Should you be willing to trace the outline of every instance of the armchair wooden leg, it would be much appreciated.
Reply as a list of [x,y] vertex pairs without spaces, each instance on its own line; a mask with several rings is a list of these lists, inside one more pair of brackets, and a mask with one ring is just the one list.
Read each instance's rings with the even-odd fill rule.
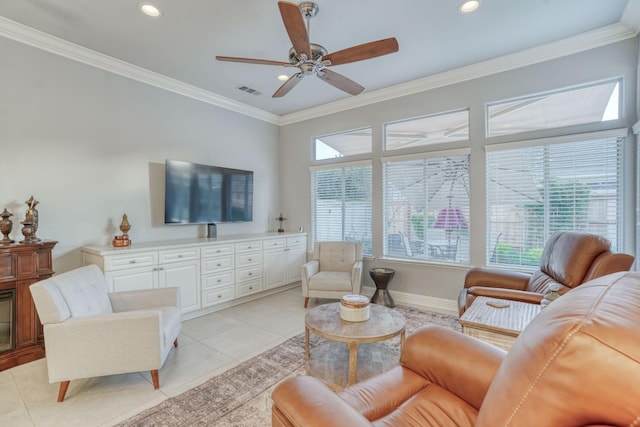
[[309,301],[309,297],[305,297],[304,304],[304,308],[308,308],[307,307]]
[[70,381],[62,381],[60,384],[58,398],[57,397],[57,402],[61,402],[63,401],[70,383]]
[[176,338],[173,344],[175,349],[176,348],[178,347],[178,339]]
[[150,372],[154,388],[155,390],[159,389],[159,377],[158,370],[151,370]]

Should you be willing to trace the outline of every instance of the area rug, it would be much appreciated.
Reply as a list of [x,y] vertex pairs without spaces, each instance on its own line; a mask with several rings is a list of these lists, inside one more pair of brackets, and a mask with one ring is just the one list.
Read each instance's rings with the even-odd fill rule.
[[[271,392],[276,385],[287,377],[304,374],[304,334],[300,334],[267,351],[180,395],[166,400],[157,406],[148,409],[118,425],[119,427],[158,426],[184,427],[191,426],[241,427],[259,427],[271,425]],[[430,324],[460,330],[460,325],[456,316],[426,311],[400,305],[396,309],[406,317],[406,332],[408,337],[416,328]],[[311,348],[319,344],[323,339],[311,334],[310,341]],[[385,341],[385,345],[398,347],[398,339]]]

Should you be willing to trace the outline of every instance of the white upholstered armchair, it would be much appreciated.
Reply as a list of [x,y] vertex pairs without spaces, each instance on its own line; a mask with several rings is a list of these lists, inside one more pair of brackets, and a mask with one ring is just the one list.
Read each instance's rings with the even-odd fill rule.
[[44,327],[44,332],[49,383],[60,382],[58,402],[63,402],[70,380],[132,372],[150,371],[154,389],[159,389],[158,373],[173,346],[177,346],[177,338],[181,328],[181,316],[178,287],[109,293],[105,278],[101,270],[95,265],[88,265],[33,284],[30,288],[40,320]]
[[304,298],[304,307],[308,306],[309,297],[338,299],[347,294],[359,294],[361,289],[362,263],[362,243],[356,242],[315,242],[313,259],[302,266],[302,291]]

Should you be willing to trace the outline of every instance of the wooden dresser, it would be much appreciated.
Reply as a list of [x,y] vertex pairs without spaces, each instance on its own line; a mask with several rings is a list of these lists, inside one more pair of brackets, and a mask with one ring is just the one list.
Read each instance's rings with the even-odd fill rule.
[[52,250],[57,242],[44,240],[36,243],[28,244],[14,243],[0,246],[0,291],[14,290],[15,299],[14,310],[14,340],[15,348],[0,352],[0,371],[41,358],[45,356],[43,333],[31,295],[29,287],[34,282],[48,278],[53,274],[52,265]]

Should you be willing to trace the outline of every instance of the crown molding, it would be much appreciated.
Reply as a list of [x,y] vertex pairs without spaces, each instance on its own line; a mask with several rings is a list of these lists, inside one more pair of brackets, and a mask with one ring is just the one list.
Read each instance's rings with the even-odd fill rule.
[[393,99],[518,68],[577,53],[628,39],[636,36],[639,25],[637,18],[640,10],[640,0],[630,0],[621,22],[558,41],[528,49],[519,52],[429,76],[409,82],[377,90],[282,116],[265,111],[129,63],[95,51],[0,16],[0,36],[100,69],[241,114],[273,124],[283,126]]
[[393,99],[490,75],[562,57],[614,43],[635,37],[636,33],[621,23],[617,23],[588,32],[568,38],[474,64],[462,67],[401,84],[369,92],[363,94],[293,113],[281,116],[280,125],[287,125],[336,113]]
[[640,0],[629,0],[621,18],[620,23],[626,26],[630,30],[635,32],[636,34],[640,32]]
[[0,36],[79,62],[100,69],[153,86],[207,103],[225,109],[270,123],[279,125],[281,116],[248,105],[163,75],[95,51],[0,16]]

